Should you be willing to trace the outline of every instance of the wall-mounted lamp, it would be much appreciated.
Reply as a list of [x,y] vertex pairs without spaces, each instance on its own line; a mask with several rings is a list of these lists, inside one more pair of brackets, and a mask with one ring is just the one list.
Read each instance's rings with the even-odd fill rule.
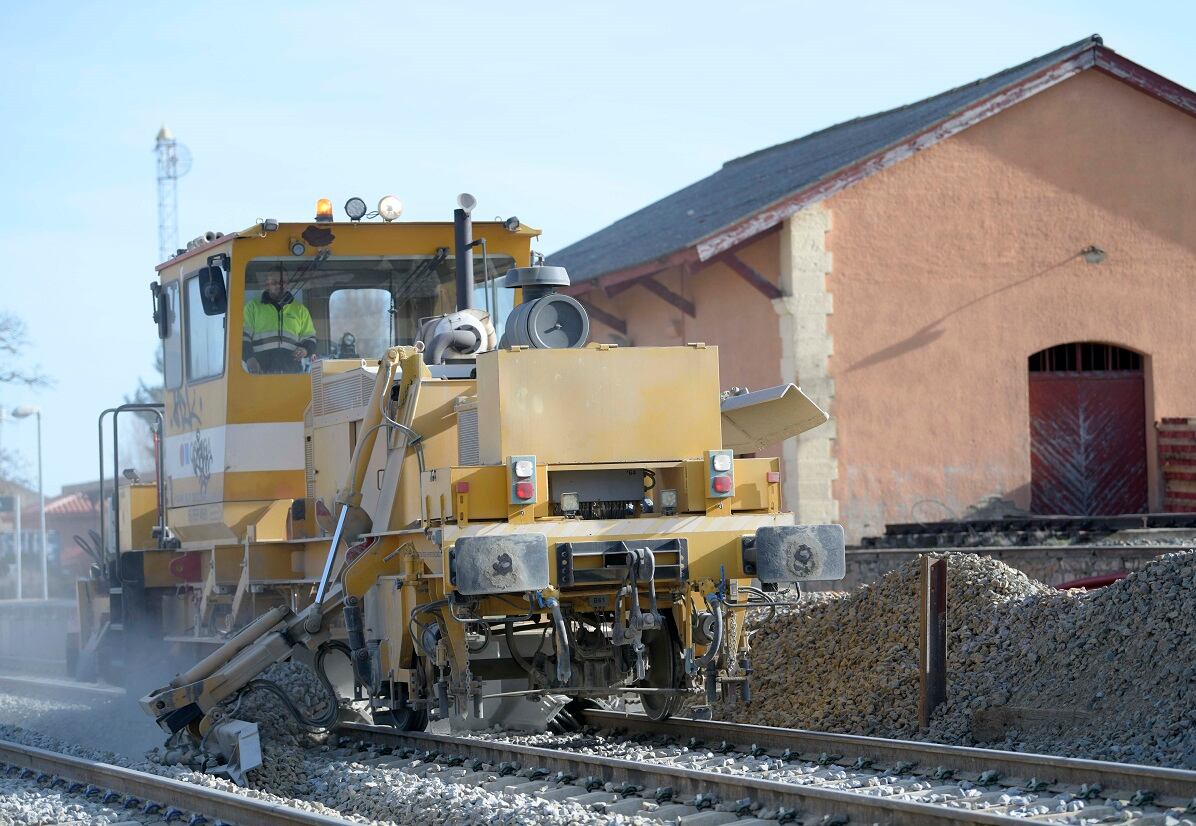
[[1091,245],[1080,251],[1080,253],[1089,264],[1099,264],[1105,261],[1107,254],[1104,250],[1094,245]]

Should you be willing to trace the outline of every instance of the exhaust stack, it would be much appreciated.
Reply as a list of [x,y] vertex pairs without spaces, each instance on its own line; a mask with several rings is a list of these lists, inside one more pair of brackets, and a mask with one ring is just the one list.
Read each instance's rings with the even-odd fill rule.
[[459,311],[473,308],[473,287],[474,281],[472,249],[473,245],[471,212],[476,205],[476,199],[468,193],[462,193],[457,199],[458,207],[454,212],[454,229],[456,300],[456,307]]

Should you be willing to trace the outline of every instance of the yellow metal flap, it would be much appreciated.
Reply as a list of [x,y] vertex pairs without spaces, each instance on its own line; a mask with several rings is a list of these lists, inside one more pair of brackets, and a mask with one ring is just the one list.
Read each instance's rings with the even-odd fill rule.
[[738,454],[758,452],[828,421],[828,416],[794,384],[788,384],[730,397],[722,401],[722,445]]

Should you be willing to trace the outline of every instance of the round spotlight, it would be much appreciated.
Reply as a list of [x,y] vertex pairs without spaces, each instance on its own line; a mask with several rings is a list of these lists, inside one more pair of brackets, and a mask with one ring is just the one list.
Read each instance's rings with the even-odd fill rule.
[[290,248],[292,255],[296,256],[300,256],[304,255],[306,248],[305,244],[300,241],[292,241]]
[[521,224],[517,216],[512,216],[503,221],[503,224],[506,230],[513,233],[518,231]]
[[352,197],[345,203],[344,208],[346,215],[353,221],[358,221],[367,213],[367,206],[365,201],[358,197]]
[[461,193],[457,198],[457,205],[468,214],[477,206],[477,199],[469,193]]
[[379,215],[384,221],[389,222],[393,221],[400,217],[403,209],[403,205],[400,199],[392,195],[388,195],[379,200],[377,211]]

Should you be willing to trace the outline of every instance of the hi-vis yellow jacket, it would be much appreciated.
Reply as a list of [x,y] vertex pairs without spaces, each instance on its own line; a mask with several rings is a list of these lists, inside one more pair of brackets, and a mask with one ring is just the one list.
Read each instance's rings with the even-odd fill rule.
[[296,372],[302,369],[294,357],[294,351],[301,346],[309,355],[314,355],[317,344],[316,333],[310,313],[304,305],[294,301],[293,296],[288,292],[277,303],[265,293],[257,300],[247,302],[244,308],[242,350],[242,360],[247,361],[251,356],[256,359],[264,372]]

